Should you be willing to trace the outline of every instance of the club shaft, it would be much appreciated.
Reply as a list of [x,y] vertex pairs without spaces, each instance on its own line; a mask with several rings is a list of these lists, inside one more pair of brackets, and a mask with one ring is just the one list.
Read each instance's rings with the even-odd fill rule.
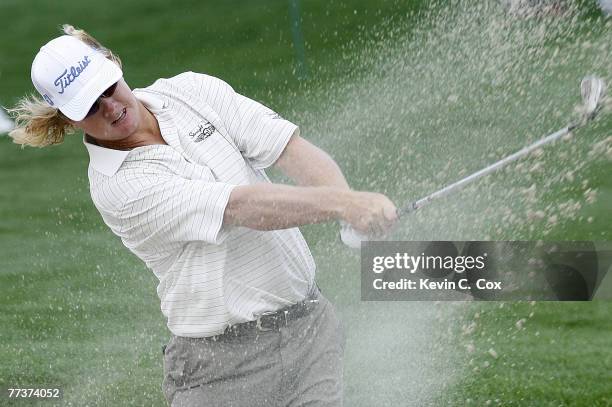
[[397,211],[400,217],[416,210],[426,205],[435,200],[446,196],[461,189],[475,181],[500,169],[513,162],[518,160],[541,147],[562,137],[579,126],[577,125],[570,125],[554,133],[549,135],[526,147],[466,177],[433,193],[429,195],[402,207]]

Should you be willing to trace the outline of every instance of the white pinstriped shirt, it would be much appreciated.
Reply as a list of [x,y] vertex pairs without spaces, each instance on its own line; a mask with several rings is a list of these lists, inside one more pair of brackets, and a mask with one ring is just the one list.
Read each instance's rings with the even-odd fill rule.
[[204,337],[219,334],[229,325],[252,320],[260,313],[281,308],[304,299],[314,286],[315,263],[298,228],[264,232],[241,227],[229,227],[222,224],[224,210],[233,186],[269,181],[263,170],[277,160],[290,138],[299,129],[266,107],[237,93],[222,80],[206,75],[188,72],[169,79],[159,79],[152,86],[132,91],[157,118],[163,138],[168,145],[150,145],[127,151],[107,149],[85,141],[90,156],[89,175],[91,196],[104,221],[122,241],[124,245],[146,263],[159,280],[157,291],[169,330],[177,336]]

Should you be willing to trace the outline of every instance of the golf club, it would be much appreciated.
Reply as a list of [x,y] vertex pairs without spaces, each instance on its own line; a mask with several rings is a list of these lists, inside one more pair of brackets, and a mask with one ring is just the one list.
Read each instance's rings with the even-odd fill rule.
[[[583,126],[595,117],[601,107],[601,102],[605,94],[605,84],[602,79],[592,75],[586,77],[581,81],[582,113],[580,120],[558,131],[547,136],[524,148],[474,173],[427,196],[398,208],[398,218],[419,209],[435,200],[446,196],[461,189],[475,181],[500,169],[513,162],[518,160],[545,145],[553,142],[574,130]],[[371,240],[370,236],[360,233],[344,222],[340,230],[341,241],[351,248],[361,248],[361,242]]]

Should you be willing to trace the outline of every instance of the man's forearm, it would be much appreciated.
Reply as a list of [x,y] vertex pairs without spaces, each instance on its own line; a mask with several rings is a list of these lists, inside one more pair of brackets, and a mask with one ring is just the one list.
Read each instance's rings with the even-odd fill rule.
[[335,187],[343,189],[349,189],[349,186],[336,162],[324,151],[298,136],[294,136],[287,145],[282,155],[280,156],[275,165],[280,168],[282,172],[294,181],[298,186],[326,186]]
[[238,186],[233,189],[224,213],[224,224],[242,226],[259,230],[268,230],[283,229],[341,218],[345,207],[350,199],[350,192],[337,187],[298,187],[267,183],[261,183],[250,185]]
[[275,164],[286,175],[293,179],[298,186],[292,186],[266,183],[238,186],[233,189],[224,213],[224,224],[248,227],[253,229],[264,230],[282,229],[333,220],[340,220],[346,222],[360,232],[380,234],[389,228],[396,218],[396,208],[388,198],[380,194],[368,192],[351,191],[339,167],[327,153],[298,136],[294,135]]

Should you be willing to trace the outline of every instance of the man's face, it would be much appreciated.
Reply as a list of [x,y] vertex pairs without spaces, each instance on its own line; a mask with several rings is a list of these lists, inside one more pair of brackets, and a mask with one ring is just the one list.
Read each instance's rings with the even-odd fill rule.
[[140,122],[140,112],[138,103],[131,90],[124,80],[120,79],[117,83],[115,88],[111,87],[98,98],[89,114],[82,121],[70,121],[73,125],[96,139],[106,141],[116,141],[121,140],[131,135],[139,128]]

